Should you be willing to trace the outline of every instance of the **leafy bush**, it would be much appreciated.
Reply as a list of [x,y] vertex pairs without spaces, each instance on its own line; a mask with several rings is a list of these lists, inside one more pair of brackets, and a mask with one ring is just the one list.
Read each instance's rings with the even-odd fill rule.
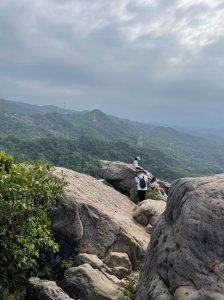
[[51,175],[51,169],[50,165],[37,163],[33,165],[29,165],[24,163],[18,164],[14,164],[12,158],[7,156],[1,151],[1,156],[2,167],[0,173],[0,291],[6,289],[13,290],[17,284],[23,280],[26,276],[35,275],[38,269],[38,260],[41,249],[54,252],[58,251],[58,247],[53,238],[51,227],[51,223],[47,215],[48,210],[54,207],[57,196],[62,193],[65,182]]
[[61,260],[60,260],[56,263],[47,262],[44,264],[42,263],[36,276],[42,279],[55,280],[61,280],[63,277],[65,270],[66,270],[74,266],[75,265],[74,258],[75,257],[68,257],[68,258]]
[[[150,188],[149,188],[146,193],[146,199],[160,200],[158,199],[160,198],[158,193],[154,190]],[[134,188],[133,187],[130,191],[130,200],[136,204],[138,204],[138,197],[137,190]]]
[[10,169],[11,169],[13,162],[13,158],[12,156],[8,156],[4,153],[6,152],[0,151],[0,171],[6,171],[8,174]]
[[25,290],[17,291],[13,291],[15,292],[10,293],[8,288],[5,288],[0,295],[0,299],[3,300],[23,300],[25,297]]
[[134,300],[134,297],[137,291],[137,287],[139,276],[134,274],[129,275],[126,279],[126,282],[125,282],[123,294],[125,297],[125,298],[129,299]]
[[146,195],[146,199],[160,200],[158,199],[160,199],[159,194],[160,193],[156,191],[151,188],[150,187],[147,191]]

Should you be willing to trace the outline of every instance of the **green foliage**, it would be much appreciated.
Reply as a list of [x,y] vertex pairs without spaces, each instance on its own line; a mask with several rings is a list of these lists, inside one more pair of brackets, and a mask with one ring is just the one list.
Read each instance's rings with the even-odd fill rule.
[[15,291],[11,293],[10,293],[9,289],[7,287],[3,289],[0,289],[0,300],[23,300],[25,297],[25,290],[20,291],[18,290],[19,291]]
[[49,264],[40,266],[37,276],[40,278],[51,280],[61,280],[63,277],[65,270],[74,266],[75,264],[74,259],[75,258],[72,257],[64,259],[53,265]]
[[159,200],[160,199],[159,194],[159,193],[151,188],[150,187],[147,191],[146,196],[147,199]]
[[[45,160],[57,166],[61,166],[96,177],[98,177],[98,162],[101,158],[103,160],[122,161],[128,163],[132,163],[134,157],[137,153],[144,158],[140,161],[144,167],[161,179],[172,180],[187,174],[184,170],[171,166],[176,164],[170,159],[168,154],[164,155],[164,153],[158,150],[156,151],[152,149],[146,151],[143,149],[137,149],[123,142],[115,142],[87,136],[81,136],[78,138],[37,138],[23,138],[16,140],[14,136],[9,136],[6,138],[0,137],[0,147],[12,153],[16,161],[34,161]],[[170,165],[164,162],[170,160]]]
[[60,266],[63,271],[65,271],[65,270],[74,266],[74,258],[72,257],[70,258],[65,259],[61,262]]
[[[158,193],[154,190],[150,188],[149,187],[146,193],[146,199],[160,200],[158,199],[160,198]],[[136,204],[138,203],[138,197],[137,190],[134,188],[133,187],[130,191],[130,200]]]
[[134,300],[135,295],[137,291],[137,287],[139,276],[134,274],[132,274],[126,278],[126,282],[125,282],[123,294],[125,297],[125,298],[129,299]]
[[13,157],[11,156],[7,156],[4,151],[0,151],[0,171],[2,172],[6,171],[5,172],[9,173],[13,163]]
[[[124,120],[107,115],[97,110],[80,114],[45,113],[35,114],[35,110],[30,114],[24,109],[25,116],[20,109],[15,115],[11,110],[6,115],[0,108],[0,148],[12,154],[17,162],[24,159],[33,161],[40,160],[45,160],[55,165],[65,167],[97,177],[97,162],[99,159],[114,160],[118,160],[131,163],[137,153],[141,158],[141,165],[158,178],[168,181],[172,181],[180,177],[208,175],[224,172],[224,159],[222,153],[224,142],[223,138],[214,138],[212,143],[204,137],[193,136],[170,128],[162,127],[157,127],[146,124]],[[144,137],[144,148],[138,148],[137,143],[140,130]],[[95,115],[97,122],[92,122]]]
[[55,275],[55,272],[52,266],[48,265],[46,265],[44,266],[39,268],[38,272],[37,273],[37,277],[41,279],[45,279],[50,280],[54,279]]
[[51,175],[51,169],[49,165],[37,163],[33,165],[24,163],[16,164],[11,163],[9,174],[3,168],[0,172],[0,289],[7,287],[12,290],[24,277],[31,275],[35,275],[38,269],[38,260],[41,249],[54,252],[58,251],[58,246],[54,241],[50,221],[47,215],[48,210],[54,207],[58,195],[63,192],[64,181],[59,181],[59,179]]

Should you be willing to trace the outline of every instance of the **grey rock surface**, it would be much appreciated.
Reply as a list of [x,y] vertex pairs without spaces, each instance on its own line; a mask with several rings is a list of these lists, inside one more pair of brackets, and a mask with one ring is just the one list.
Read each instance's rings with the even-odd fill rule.
[[[110,274],[115,276],[119,279],[121,279],[127,276],[131,273],[131,269],[132,267],[128,257],[127,254],[122,253],[118,253],[119,257],[118,259],[113,259],[112,263],[111,260],[107,258],[103,261],[101,260],[95,255],[84,253],[79,253],[81,254],[77,255],[75,261],[76,261],[76,265],[81,265],[86,263],[90,265],[92,268],[100,270],[103,274]],[[111,253],[109,256],[111,257]],[[106,263],[103,262],[105,261]]]
[[132,266],[128,256],[127,253],[111,252],[110,253],[107,257],[104,258],[103,262],[108,266],[113,268],[114,267],[122,267],[126,268],[131,274],[132,268]]
[[74,198],[66,194],[65,194],[58,200],[57,208],[53,210],[49,213],[52,223],[52,227],[56,240],[60,246],[60,252],[65,256],[71,256],[80,252],[83,235],[83,226],[82,222],[80,218],[79,206]]
[[57,285],[54,281],[42,280],[36,277],[32,277],[27,281],[26,286],[26,300],[73,300],[73,298],[71,298],[59,287]]
[[211,299],[218,300],[224,299],[224,240],[223,236],[224,228],[224,174],[207,177],[181,179],[174,182],[170,188],[169,195],[165,212],[158,218],[154,227],[144,263],[141,271],[137,294],[134,300],[207,300]]
[[94,268],[101,270],[103,268],[105,268],[105,265],[103,261],[99,259],[96,255],[84,253],[81,253],[77,255],[75,259],[77,265],[81,265],[86,263],[90,265]]
[[83,253],[96,254],[101,260],[111,252],[122,252],[127,253],[133,269],[139,269],[142,264],[146,251],[150,236],[141,225],[135,222],[132,217],[132,212],[135,206],[128,198],[112,188],[107,186],[90,176],[62,168],[56,168],[54,174],[60,177],[62,170],[68,183],[63,196],[59,201],[57,208],[51,212],[53,229],[55,235],[60,245],[65,248],[66,253],[73,254]]
[[[98,165],[99,167],[99,175],[104,179],[107,181],[118,190],[122,192],[129,192],[131,188],[136,187],[135,181],[134,179],[136,175],[136,172],[132,165],[117,161],[110,161],[100,160]],[[149,176],[151,175],[150,173]]]
[[111,268],[111,270],[109,274],[116,276],[118,279],[122,279],[127,277],[127,276],[131,274],[131,273],[128,269],[124,267],[118,266],[119,267],[115,267]]
[[67,270],[64,275],[64,280],[62,284],[64,290],[70,295],[76,299],[89,300],[123,300],[125,299],[122,292],[123,288],[123,282],[119,280],[114,276],[104,274],[97,269],[93,269],[89,264],[84,264],[77,267],[71,268]]
[[154,224],[157,217],[164,212],[166,205],[167,204],[163,201],[159,200],[152,200],[148,199],[139,203],[135,208],[132,215],[133,215],[133,217],[136,221],[137,222],[144,226],[147,226],[148,224],[152,225]]
[[[136,184],[134,179],[136,175],[136,172],[132,165],[133,164],[129,164],[117,161],[112,161],[100,160],[99,163],[99,175],[113,186],[118,190],[124,193],[130,193],[128,192],[132,189],[130,188],[136,188]],[[169,184],[163,181],[159,180],[157,181],[166,192],[167,193],[169,188]],[[149,171],[145,170],[143,171],[145,171],[148,178],[151,179],[153,176]]]

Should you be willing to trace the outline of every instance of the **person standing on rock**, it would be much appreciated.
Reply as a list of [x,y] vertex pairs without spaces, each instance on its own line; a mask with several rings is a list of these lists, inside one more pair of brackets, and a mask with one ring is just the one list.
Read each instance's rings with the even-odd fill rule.
[[134,159],[133,164],[133,166],[136,171],[141,170],[142,170],[141,166],[140,168],[138,162],[140,161],[140,157],[138,156]]
[[148,179],[143,170],[139,170],[137,176],[135,177],[135,181],[137,185],[137,189],[138,197],[139,202],[143,201],[144,199],[145,201],[147,188]]

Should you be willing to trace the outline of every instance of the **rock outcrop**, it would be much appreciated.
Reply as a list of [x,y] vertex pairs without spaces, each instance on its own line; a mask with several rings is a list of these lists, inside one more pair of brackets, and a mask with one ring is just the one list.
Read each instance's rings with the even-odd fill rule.
[[[147,228],[136,222],[132,215],[134,210],[137,222],[141,219],[140,215],[147,211],[149,219],[149,224],[152,221],[153,215],[157,217],[158,211],[151,207],[150,216],[148,207],[143,208],[143,202],[136,211],[137,206],[124,195],[92,177],[62,168],[55,168],[54,174],[59,177],[64,177],[67,182],[63,195],[59,199],[56,207],[49,214],[52,222],[52,226],[55,237],[60,246],[60,252],[56,259],[57,261],[69,257],[75,257],[76,266],[65,271],[64,277],[59,287],[55,282],[36,278],[30,278],[27,283],[27,290],[26,299],[41,299],[52,300],[56,299],[111,300],[123,300],[124,278],[131,274],[132,271],[139,270],[143,262],[150,237],[148,233]],[[154,202],[159,205],[159,200]]]
[[[100,160],[99,163],[99,175],[108,182],[116,189],[121,192],[125,194],[129,194],[131,188],[136,188],[136,184],[134,179],[136,175],[136,172],[132,165],[133,164],[129,164],[117,161],[110,161]],[[159,180],[157,180],[160,185],[165,191],[167,193],[169,188],[169,184],[163,181]],[[151,173],[146,170],[143,171],[145,171],[148,178],[150,179],[154,176]]]
[[59,300],[57,299],[64,300],[73,300],[75,299],[71,298],[59,287],[57,285],[54,281],[44,280],[42,280],[36,277],[32,277],[27,281],[26,286],[26,291],[27,289],[26,296],[26,300],[38,300],[36,299],[45,300]]
[[80,253],[80,254],[76,256],[76,263],[77,265],[81,265],[86,263],[90,265],[95,269],[97,269],[103,273],[106,273],[111,275],[115,275],[118,279],[122,279],[126,277],[131,274],[132,268],[132,266],[129,259],[127,254],[123,253],[111,252],[103,261],[101,260],[95,255],[84,253]]
[[126,253],[112,252],[103,260],[106,265],[110,267],[117,267],[121,266],[125,268],[130,272],[131,272],[132,268],[132,266],[129,259],[128,255]]
[[224,228],[224,174],[210,177],[192,178],[181,179],[174,182],[169,191],[169,196],[165,212],[158,218],[154,226],[150,244],[148,248],[146,257],[141,271],[137,294],[136,293],[135,300],[193,300],[224,299],[224,240],[223,236]]
[[138,204],[134,210],[133,214],[132,214],[134,219],[140,224],[143,226],[147,226],[148,224],[153,225],[154,225],[156,218],[164,212],[166,205],[167,204],[163,201],[155,200],[144,200]]
[[71,268],[65,271],[63,284],[62,285],[64,290],[75,299],[83,299],[88,300],[92,299],[97,300],[125,300],[122,290],[124,284],[114,276],[104,273],[104,274],[97,269],[92,268],[92,266],[86,263],[77,267]]
[[146,251],[149,240],[149,235],[144,228],[133,220],[132,213],[135,206],[128,198],[112,188],[105,185],[92,177],[63,168],[56,168],[54,174],[60,177],[62,171],[68,184],[65,188],[64,194],[59,201],[57,208],[51,212],[52,226],[57,241],[61,247],[62,256],[70,256],[80,253],[96,254],[100,259],[106,258],[112,252],[118,252],[127,253],[133,269],[139,269],[142,264]]

